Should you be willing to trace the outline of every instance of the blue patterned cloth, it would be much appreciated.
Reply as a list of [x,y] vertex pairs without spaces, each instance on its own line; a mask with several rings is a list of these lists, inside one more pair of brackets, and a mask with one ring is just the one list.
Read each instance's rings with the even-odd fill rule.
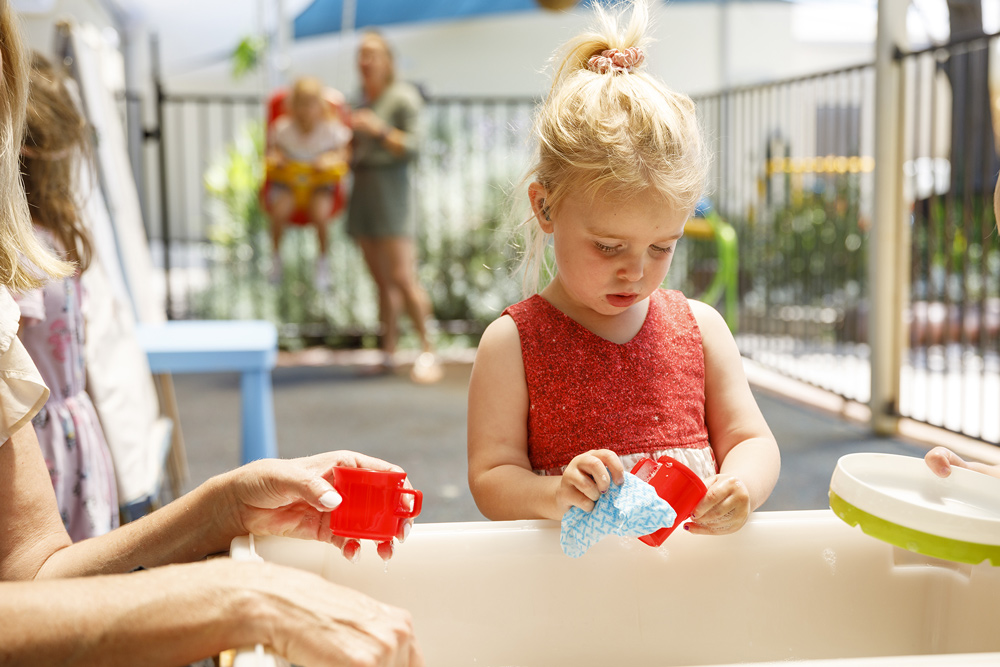
[[565,554],[574,558],[580,557],[594,544],[609,535],[625,536],[643,536],[654,532],[660,528],[672,526],[677,515],[669,503],[659,497],[653,487],[627,471],[621,486],[613,484],[589,513],[573,506],[562,518],[560,544]]

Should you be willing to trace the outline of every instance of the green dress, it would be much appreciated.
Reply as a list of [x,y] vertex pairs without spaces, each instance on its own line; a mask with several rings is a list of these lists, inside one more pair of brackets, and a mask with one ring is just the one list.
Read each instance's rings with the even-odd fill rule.
[[370,108],[377,117],[407,135],[403,155],[397,155],[386,149],[381,138],[361,133],[355,133],[354,150],[354,185],[348,209],[347,231],[354,238],[414,237],[415,225],[411,193],[409,167],[416,157],[419,140],[419,117],[423,104],[419,91],[409,83],[396,81],[386,87],[377,99],[363,102],[358,108]]

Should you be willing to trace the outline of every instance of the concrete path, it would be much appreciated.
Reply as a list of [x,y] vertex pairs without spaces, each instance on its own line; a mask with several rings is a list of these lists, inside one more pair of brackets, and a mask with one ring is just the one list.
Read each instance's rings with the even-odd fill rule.
[[[410,383],[405,365],[393,375],[375,375],[368,363],[351,363],[351,356],[333,365],[279,367],[274,374],[274,392],[279,451],[283,457],[299,457],[331,449],[352,449],[398,463],[408,471],[412,483],[425,494],[422,522],[484,521],[468,491],[466,456],[466,393],[471,366],[467,361],[447,363],[444,381],[423,387]],[[777,488],[762,509],[771,510],[826,508],[829,479],[839,457],[850,452],[875,451],[922,456],[929,447],[907,440],[873,438],[865,427],[759,389],[754,394],[782,449],[783,467]],[[236,375],[183,375],[174,377],[191,472],[189,488],[238,464],[239,384]]]

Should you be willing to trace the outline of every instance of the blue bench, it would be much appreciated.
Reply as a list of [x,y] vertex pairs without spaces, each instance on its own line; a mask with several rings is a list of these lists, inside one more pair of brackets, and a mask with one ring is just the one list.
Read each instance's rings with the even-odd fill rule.
[[261,458],[276,458],[278,454],[276,441],[271,374],[277,359],[277,331],[273,324],[265,321],[225,320],[184,320],[150,324],[136,324],[136,336],[147,355],[152,373],[176,374],[195,373],[236,372],[241,373],[241,406],[242,464]]

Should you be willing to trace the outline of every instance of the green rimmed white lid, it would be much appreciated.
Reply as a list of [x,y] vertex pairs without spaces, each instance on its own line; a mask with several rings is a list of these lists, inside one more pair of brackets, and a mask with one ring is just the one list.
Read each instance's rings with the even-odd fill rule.
[[905,549],[933,557],[974,564],[988,560],[995,566],[1000,566],[1000,479],[954,467],[949,478],[938,478],[927,466],[922,458],[876,453],[857,453],[841,457],[833,474],[830,485],[830,505],[834,513],[850,525],[857,525],[867,534]]

